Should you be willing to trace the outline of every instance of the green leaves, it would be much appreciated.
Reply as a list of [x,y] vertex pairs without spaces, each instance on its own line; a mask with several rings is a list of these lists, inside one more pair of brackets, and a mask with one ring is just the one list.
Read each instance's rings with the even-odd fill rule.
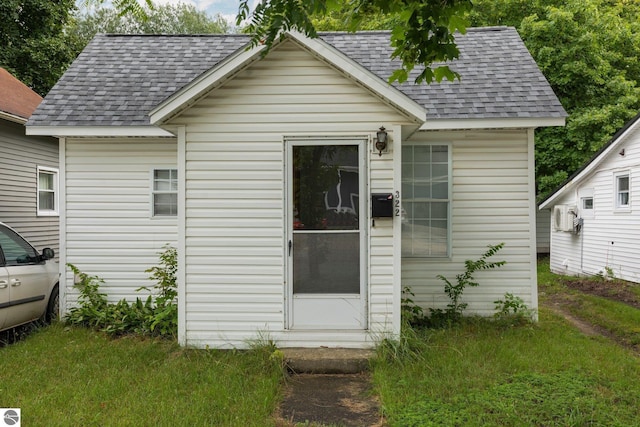
[[297,30],[310,37],[317,37],[316,24],[322,29],[355,31],[364,26],[367,29],[392,29],[391,37],[392,57],[401,61],[401,68],[393,73],[389,78],[390,83],[397,82],[402,83],[408,80],[413,69],[419,67],[420,71],[414,77],[414,83],[429,83],[446,79],[451,80],[461,77],[444,65],[432,69],[432,63],[444,62],[457,58],[459,53],[455,45],[454,32],[465,33],[467,21],[464,15],[471,7],[471,0],[447,0],[433,1],[411,0],[353,0],[349,1],[329,0],[312,0],[303,2],[296,0],[264,0],[257,5],[251,14],[249,0],[240,0],[236,24],[240,25],[245,19],[251,19],[245,30],[252,35],[251,46],[266,45],[265,55],[283,31]]

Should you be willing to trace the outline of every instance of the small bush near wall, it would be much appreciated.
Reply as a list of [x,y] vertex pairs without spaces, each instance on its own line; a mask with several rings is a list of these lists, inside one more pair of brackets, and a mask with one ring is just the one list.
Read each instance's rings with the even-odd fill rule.
[[91,276],[81,271],[75,265],[67,264],[79,280],[74,286],[80,291],[78,306],[71,308],[65,319],[65,323],[94,328],[112,335],[135,334],[169,337],[175,337],[177,333],[177,287],[176,283],[177,255],[177,250],[169,245],[165,245],[164,251],[159,254],[160,261],[159,265],[150,268],[145,271],[151,273],[150,279],[155,281],[156,285],[151,289],[147,287],[142,287],[137,290],[157,291],[155,295],[151,294],[144,301],[138,297],[131,305],[125,298],[114,304],[107,301],[106,294],[100,292],[100,287],[105,281],[97,276]]

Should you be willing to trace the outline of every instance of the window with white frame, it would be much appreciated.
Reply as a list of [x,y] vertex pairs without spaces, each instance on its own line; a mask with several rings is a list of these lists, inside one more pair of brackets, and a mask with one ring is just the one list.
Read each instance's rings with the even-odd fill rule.
[[58,216],[59,214],[58,176],[58,169],[38,166],[37,169],[37,216]]
[[582,209],[585,210],[593,210],[593,197],[585,197],[581,198]]
[[402,255],[408,257],[449,257],[450,201],[450,151],[448,145],[415,144],[402,146]]
[[178,186],[177,169],[153,169],[152,216],[157,217],[164,217],[177,216],[177,196]]
[[623,174],[619,174],[615,176],[616,194],[616,208],[630,208],[630,181],[628,172]]

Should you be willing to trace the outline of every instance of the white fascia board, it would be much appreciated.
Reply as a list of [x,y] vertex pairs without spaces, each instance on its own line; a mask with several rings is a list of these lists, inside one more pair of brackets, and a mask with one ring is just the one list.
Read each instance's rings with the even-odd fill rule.
[[637,121],[630,126],[614,141],[603,151],[587,165],[584,168],[584,169],[563,186],[554,193],[539,206],[539,210],[547,209],[552,207],[557,199],[567,191],[573,188],[586,177],[596,170],[603,161],[608,157],[611,152],[615,150],[624,142],[631,133],[635,131],[640,122],[640,121]]
[[13,114],[2,111],[0,111],[0,119],[2,119],[16,123],[21,124],[25,124],[27,121],[27,119]]
[[216,85],[257,59],[266,46],[261,45],[248,49],[242,49],[227,58],[217,65],[201,75],[177,92],[172,95],[160,104],[149,113],[151,124],[160,125],[178,112],[182,110],[208,92]]
[[487,119],[454,119],[440,120],[436,119],[428,120],[420,127],[420,131],[427,130],[449,130],[472,129],[493,129],[516,128],[536,128],[540,127],[565,126],[565,118],[497,118],[495,119],[489,118]]
[[354,80],[360,83],[409,117],[413,121],[419,123],[424,123],[426,119],[426,110],[419,104],[414,101],[397,89],[390,85],[368,70],[321,39],[312,39],[298,32],[291,31],[287,33],[291,38],[319,57],[337,68]]
[[54,136],[59,137],[175,137],[173,133],[155,126],[26,126],[26,135]]

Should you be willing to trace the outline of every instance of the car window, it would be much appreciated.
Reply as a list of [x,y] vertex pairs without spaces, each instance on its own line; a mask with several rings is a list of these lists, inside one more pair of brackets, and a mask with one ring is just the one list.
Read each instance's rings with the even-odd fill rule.
[[32,246],[10,229],[4,227],[0,227],[0,248],[4,256],[6,266],[12,266],[30,264],[36,264],[40,262],[40,258],[35,250],[31,247]]

